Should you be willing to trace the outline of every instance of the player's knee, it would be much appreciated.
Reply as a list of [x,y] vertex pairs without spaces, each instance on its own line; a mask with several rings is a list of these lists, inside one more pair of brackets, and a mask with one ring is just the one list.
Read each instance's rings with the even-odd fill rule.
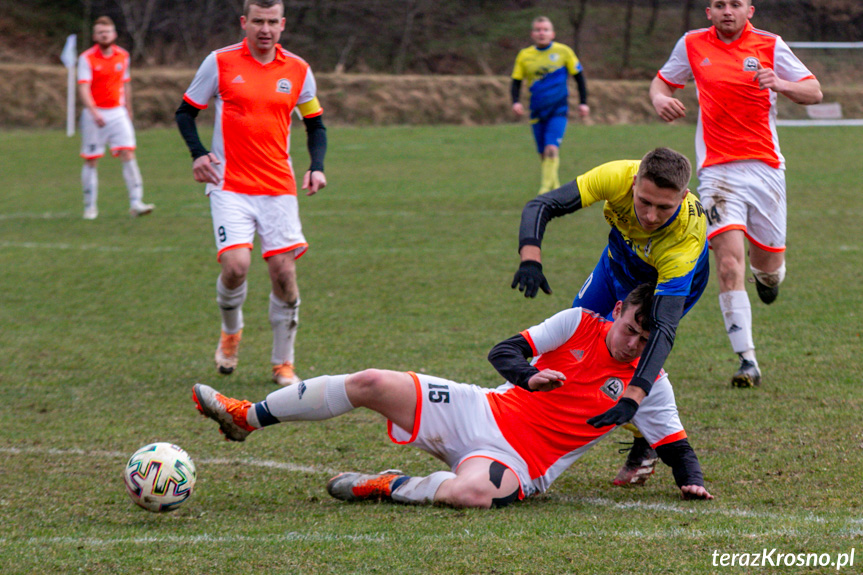
[[346,383],[352,388],[352,394],[359,398],[372,397],[378,396],[384,389],[388,382],[388,372],[378,369],[368,369],[352,374],[348,379]]
[[454,483],[445,503],[455,507],[466,508],[478,508],[487,509],[491,508],[493,499],[493,493],[488,489],[473,482],[463,482],[454,482]]
[[780,285],[784,279],[786,274],[786,268],[784,263],[776,270],[771,272],[767,272],[757,269],[754,267],[750,266],[751,271],[760,283],[768,287],[775,287]]

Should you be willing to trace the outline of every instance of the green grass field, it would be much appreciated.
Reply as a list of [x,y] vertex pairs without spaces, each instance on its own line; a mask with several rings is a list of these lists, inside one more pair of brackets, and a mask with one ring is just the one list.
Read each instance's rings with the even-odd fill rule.
[[[727,383],[736,366],[719,314],[715,281],[682,324],[668,365],[684,424],[704,467],[712,502],[682,502],[665,466],[642,488],[616,488],[609,483],[622,459],[613,440],[602,443],[562,476],[547,494],[504,509],[487,511],[374,504],[347,505],[326,495],[325,480],[342,470],[376,471],[394,466],[421,475],[442,467],[421,451],[389,443],[381,416],[360,410],[328,422],[278,426],[253,435],[244,445],[223,442],[212,423],[198,416],[190,397],[191,384],[203,381],[232,396],[259,400],[276,388],[269,380],[268,278],[256,248],[245,312],[246,327],[238,372],[219,377],[211,360],[220,330],[214,290],[217,273],[208,202],[192,179],[189,157],[172,129],[139,133],[139,159],[153,216],[130,220],[118,163],[106,157],[100,168],[100,218],[82,221],[77,140],[56,132],[0,132],[0,170],[4,184],[0,213],[0,344],[4,353],[0,370],[0,573],[16,573],[659,573],[836,572],[836,566],[747,568],[714,566],[714,552],[837,554],[855,552],[854,573],[863,565],[863,451],[861,329],[860,132],[853,128],[783,129],[789,192],[788,276],[777,303],[767,308],[752,294],[756,342],[766,384],[755,390],[733,390]],[[543,259],[554,294],[527,301],[508,287],[517,265],[517,230],[521,208],[537,188],[539,167],[526,125],[493,127],[329,128],[328,189],[299,203],[310,250],[298,263],[303,305],[296,363],[302,377],[380,367],[415,370],[490,387],[501,380],[484,358],[492,345],[566,307],[594,265],[608,232],[599,206],[550,224]],[[139,509],[126,496],[122,481],[123,464],[135,449],[151,441],[170,441],[185,447],[199,466],[196,493],[174,514],[155,515]],[[640,127],[570,127],[562,152],[562,177],[569,179],[606,160],[637,157],[658,144],[693,153],[693,128],[652,125]],[[298,169],[307,166],[302,130],[294,146]]]

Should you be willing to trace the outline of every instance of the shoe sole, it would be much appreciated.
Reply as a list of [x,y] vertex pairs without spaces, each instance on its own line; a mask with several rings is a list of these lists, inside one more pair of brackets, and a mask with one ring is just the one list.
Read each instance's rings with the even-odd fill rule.
[[239,434],[246,434],[241,436],[235,436],[239,428],[233,422],[227,423],[222,420],[223,415],[231,416],[228,414],[214,411],[206,407],[199,399],[200,391],[202,384],[195,384],[193,387],[193,399],[196,405],[197,410],[205,417],[214,421],[219,424],[220,432],[227,441],[243,442],[249,433],[244,430],[239,430]]
[[750,376],[746,375],[736,376],[732,378],[731,383],[732,387],[739,388],[747,388],[756,387],[760,385],[760,379],[756,380]]

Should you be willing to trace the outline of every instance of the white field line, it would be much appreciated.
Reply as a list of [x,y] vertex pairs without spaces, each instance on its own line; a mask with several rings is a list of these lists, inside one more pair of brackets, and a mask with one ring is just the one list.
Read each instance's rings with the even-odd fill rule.
[[2,241],[0,244],[0,249],[8,248],[19,249],[29,249],[49,251],[66,251],[70,250],[85,251],[114,252],[157,253],[189,251],[189,248],[169,247],[126,247],[105,245],[89,244],[53,243],[25,242],[20,242]]
[[[670,503],[646,503],[637,501],[619,502],[603,498],[560,495],[561,500],[601,507],[608,507],[622,510],[645,511],[656,511],[671,514],[694,515],[718,515],[733,518],[767,519],[781,525],[793,520],[823,525],[837,520],[810,513],[804,514],[782,514],[731,508],[717,508],[706,502],[695,507],[689,505],[681,506]],[[333,475],[342,471],[322,467],[250,458],[217,458],[213,459],[194,459],[197,465],[249,466],[283,470],[296,473]],[[44,455],[78,456],[125,460],[130,454],[114,451],[88,450],[73,448],[0,447],[0,454],[15,455],[27,454]],[[856,526],[851,529],[857,533],[863,533],[863,521],[863,517],[845,519],[848,524]]]

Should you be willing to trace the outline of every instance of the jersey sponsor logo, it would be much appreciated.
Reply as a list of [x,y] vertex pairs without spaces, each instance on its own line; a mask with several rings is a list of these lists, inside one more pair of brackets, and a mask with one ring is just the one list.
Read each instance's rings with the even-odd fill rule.
[[604,394],[613,400],[618,400],[621,396],[624,390],[624,386],[621,379],[612,377],[607,380],[600,389]]
[[276,91],[281,93],[290,94],[292,90],[292,83],[287,79],[283,78],[278,80],[277,84]]
[[709,58],[705,57],[700,63],[699,65],[702,66],[708,66],[712,65],[711,60],[710,62]]
[[581,362],[583,358],[584,354],[584,350],[571,350],[572,355],[574,356],[577,362]]
[[232,83],[236,84],[239,83],[245,83],[245,81],[241,74],[240,76],[239,73],[232,81]]
[[743,62],[743,71],[753,71],[751,72],[757,71],[760,63],[758,58],[752,57],[746,57]]

